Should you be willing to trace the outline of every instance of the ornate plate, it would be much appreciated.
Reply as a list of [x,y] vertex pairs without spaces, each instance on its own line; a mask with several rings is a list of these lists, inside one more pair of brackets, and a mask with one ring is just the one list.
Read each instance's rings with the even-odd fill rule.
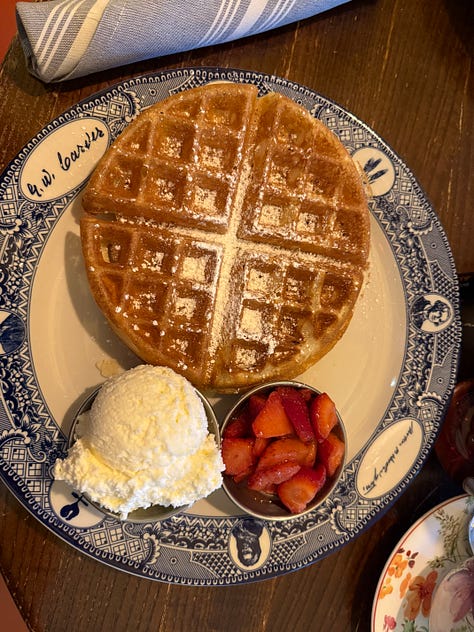
[[[444,502],[430,510],[415,523],[400,540],[387,561],[378,584],[373,602],[371,632],[396,632],[428,630],[429,618],[433,595],[442,578],[458,564],[472,556],[468,535],[468,524],[474,512],[474,498],[463,495]],[[459,627],[467,632],[467,627]]]
[[[0,377],[3,389],[0,404],[0,475],[16,497],[48,528],[79,550],[111,566],[141,576],[172,583],[202,585],[229,585],[264,579],[301,568],[338,549],[378,518],[407,486],[421,468],[435,440],[455,382],[460,343],[458,285],[451,253],[441,225],[414,177],[397,155],[369,128],[344,109],[311,90],[281,78],[245,71],[210,68],[196,68],[164,72],[129,80],[97,94],[66,111],[35,136],[10,164],[0,179]],[[51,478],[51,466],[64,451],[73,413],[90,391],[117,367],[128,368],[139,362],[113,335],[90,296],[83,267],[78,228],[82,190],[91,171],[109,144],[141,110],[174,92],[219,79],[256,84],[261,92],[279,91],[299,102],[337,134],[367,175],[373,190],[371,205],[372,237],[370,271],[350,326],[336,348],[299,379],[329,392],[337,403],[348,432],[348,462],[339,485],[319,510],[284,523],[261,522],[244,517],[220,490],[183,513],[163,522],[140,524],[114,521],[88,505],[82,497]],[[234,401],[226,396],[213,402],[220,420]]]

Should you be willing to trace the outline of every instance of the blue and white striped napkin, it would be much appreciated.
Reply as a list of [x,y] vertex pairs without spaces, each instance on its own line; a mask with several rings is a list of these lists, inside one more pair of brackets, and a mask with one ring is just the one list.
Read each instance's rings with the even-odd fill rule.
[[79,77],[98,71],[138,61],[234,40],[266,31],[306,18],[344,3],[349,0],[53,0],[46,2],[19,2],[16,6],[18,30],[30,71],[44,82],[55,82]]

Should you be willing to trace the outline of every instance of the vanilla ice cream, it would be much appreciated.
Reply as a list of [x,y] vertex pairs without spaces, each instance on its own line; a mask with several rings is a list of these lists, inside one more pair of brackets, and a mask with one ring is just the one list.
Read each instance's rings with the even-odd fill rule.
[[53,472],[56,479],[65,481],[75,489],[88,495],[90,499],[124,518],[135,509],[157,505],[178,507],[190,504],[208,495],[221,485],[224,466],[214,436],[208,432],[207,416],[201,399],[191,384],[183,377],[164,367],[142,365],[107,380],[99,391],[89,411],[82,416],[77,432],[78,438],[70,449],[66,459],[56,461]]

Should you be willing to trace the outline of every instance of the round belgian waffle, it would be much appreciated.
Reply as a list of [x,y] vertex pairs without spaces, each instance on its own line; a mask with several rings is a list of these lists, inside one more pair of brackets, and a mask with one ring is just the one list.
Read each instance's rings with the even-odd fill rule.
[[119,336],[145,362],[169,366],[192,381],[199,388],[233,392],[261,381],[295,377],[330,350],[347,328],[360,290],[369,250],[369,213],[361,176],[343,145],[323,124],[290,99],[274,93],[258,98],[256,87],[249,85],[215,83],[176,94],[142,112],[123,132],[100,161],[84,193],[81,236],[89,283],[95,300]]

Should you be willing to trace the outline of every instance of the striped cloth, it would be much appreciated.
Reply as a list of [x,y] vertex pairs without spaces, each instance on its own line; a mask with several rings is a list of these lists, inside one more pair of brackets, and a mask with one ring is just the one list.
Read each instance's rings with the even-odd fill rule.
[[46,2],[19,2],[16,6],[17,26],[30,71],[44,82],[55,82],[79,77],[98,71],[138,61],[234,40],[269,30],[317,14],[349,0],[54,0]]

